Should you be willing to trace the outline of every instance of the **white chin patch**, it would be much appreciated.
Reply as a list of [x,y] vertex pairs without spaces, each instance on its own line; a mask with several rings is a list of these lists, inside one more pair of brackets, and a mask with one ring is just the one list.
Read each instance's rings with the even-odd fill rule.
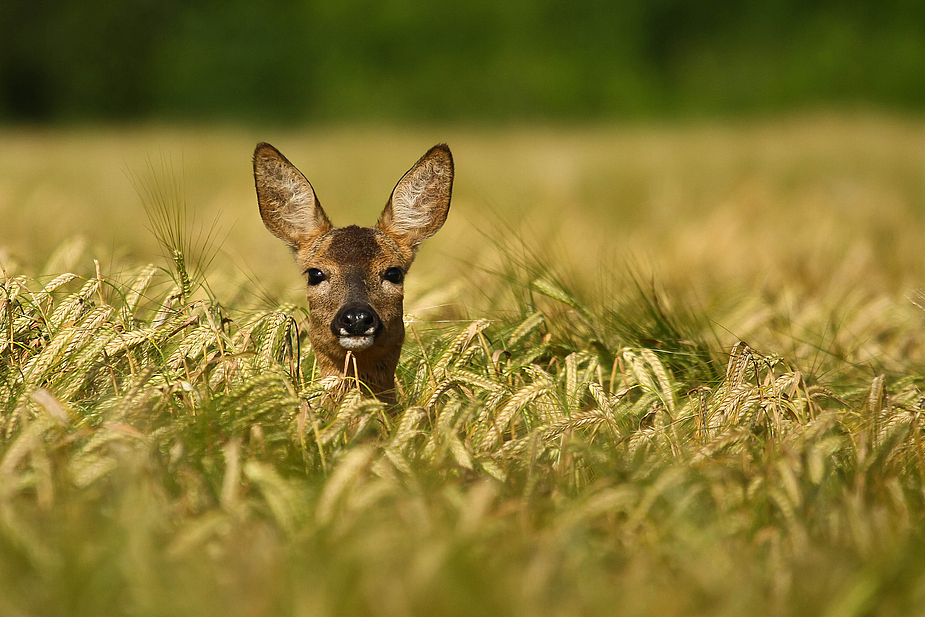
[[370,335],[365,336],[340,336],[338,340],[340,345],[344,348],[351,351],[359,351],[367,349],[373,345],[375,337]]

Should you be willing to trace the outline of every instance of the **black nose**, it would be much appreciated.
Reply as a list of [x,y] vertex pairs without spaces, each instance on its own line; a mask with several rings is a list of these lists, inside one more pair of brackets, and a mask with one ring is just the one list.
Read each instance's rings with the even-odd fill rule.
[[330,327],[335,336],[363,336],[376,334],[380,327],[380,319],[374,310],[368,306],[346,306],[337,313]]

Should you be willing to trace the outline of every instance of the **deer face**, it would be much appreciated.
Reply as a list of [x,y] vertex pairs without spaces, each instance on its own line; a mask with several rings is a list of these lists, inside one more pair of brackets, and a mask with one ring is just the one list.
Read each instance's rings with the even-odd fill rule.
[[281,153],[268,144],[259,144],[254,155],[254,174],[261,215],[267,228],[290,246],[307,282],[307,296],[310,311],[309,334],[323,376],[340,375],[344,369],[349,351],[356,359],[359,379],[368,385],[375,395],[389,399],[394,385],[394,375],[404,338],[403,313],[403,282],[419,244],[439,230],[446,218],[450,203],[453,175],[453,160],[445,144],[433,147],[398,182],[377,224],[372,227],[333,227],[318,200],[310,183]]
[[296,258],[307,280],[307,296],[310,308],[311,322],[310,336],[315,347],[333,350],[338,357],[345,355],[343,351],[362,352],[366,361],[377,360],[394,348],[401,346],[403,339],[403,281],[413,257],[386,234],[374,228],[351,226],[331,230],[313,246],[296,254]]

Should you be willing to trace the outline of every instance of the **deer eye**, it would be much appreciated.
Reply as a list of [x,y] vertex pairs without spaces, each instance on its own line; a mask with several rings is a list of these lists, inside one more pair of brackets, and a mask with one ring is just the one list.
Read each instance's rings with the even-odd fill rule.
[[312,286],[317,285],[322,282],[326,278],[324,274],[321,270],[314,268],[309,268],[306,272],[308,279],[308,284]]
[[384,279],[394,284],[401,284],[404,277],[404,273],[401,268],[395,267],[387,269],[383,276]]

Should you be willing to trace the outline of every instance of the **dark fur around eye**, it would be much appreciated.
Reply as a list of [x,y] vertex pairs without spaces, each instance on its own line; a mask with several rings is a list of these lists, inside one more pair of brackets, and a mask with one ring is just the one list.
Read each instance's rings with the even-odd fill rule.
[[404,273],[401,268],[395,267],[387,269],[383,276],[384,280],[388,281],[394,284],[399,284],[403,283]]

